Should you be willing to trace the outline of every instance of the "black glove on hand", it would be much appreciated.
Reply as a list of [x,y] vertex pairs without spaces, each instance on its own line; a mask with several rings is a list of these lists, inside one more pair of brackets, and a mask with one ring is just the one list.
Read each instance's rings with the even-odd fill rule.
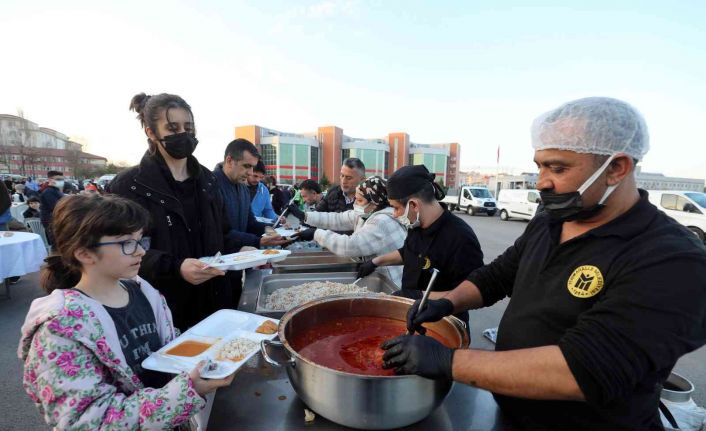
[[301,210],[297,204],[293,203],[288,206],[288,212],[295,217],[301,222],[304,222],[305,218],[305,212]]
[[383,356],[383,368],[387,369],[394,368],[395,373],[399,375],[413,374],[432,379],[445,379],[452,380],[452,366],[454,350],[445,346],[432,337],[415,335],[403,335],[384,342],[381,347],[385,352]]
[[454,308],[453,303],[447,299],[443,298],[436,300],[427,300],[425,307],[420,311],[418,310],[421,300],[417,300],[410,308],[407,313],[407,328],[411,333],[418,332],[422,334],[425,333],[425,329],[421,325],[426,322],[435,322],[449,315],[453,314]]
[[310,228],[303,230],[293,235],[297,240],[302,241],[311,241],[314,239],[314,235],[317,229],[318,228]]
[[377,267],[377,265],[372,262],[372,259],[371,261],[367,261],[362,263],[358,268],[357,278],[363,278],[369,275],[374,272]]

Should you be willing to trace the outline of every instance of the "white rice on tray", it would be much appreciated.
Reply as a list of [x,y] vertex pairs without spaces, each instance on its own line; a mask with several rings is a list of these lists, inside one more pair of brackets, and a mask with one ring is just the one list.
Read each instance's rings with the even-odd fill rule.
[[370,293],[367,287],[350,284],[345,284],[328,281],[314,281],[291,287],[279,289],[267,296],[266,301],[266,308],[270,310],[279,310],[286,311],[298,305],[327,296],[346,294],[366,293]]
[[216,360],[230,360],[234,362],[237,362],[241,360],[251,352],[258,348],[259,342],[245,338],[236,338],[226,342],[219,350],[216,356]]

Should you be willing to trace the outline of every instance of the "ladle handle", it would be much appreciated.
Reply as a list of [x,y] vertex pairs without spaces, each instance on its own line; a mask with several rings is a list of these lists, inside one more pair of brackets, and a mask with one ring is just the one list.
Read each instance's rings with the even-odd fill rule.
[[[439,272],[439,270],[435,268],[432,268],[432,274],[430,280],[421,300],[418,308],[417,309],[418,313],[422,311],[427,301]],[[408,331],[408,335],[413,335],[412,331]]]
[[295,198],[293,197],[288,203],[284,210],[281,213],[277,218],[273,226],[273,229],[276,229],[280,222],[280,220],[284,215],[284,214],[288,212],[289,208],[289,206],[293,203]]
[[428,285],[419,304],[418,311],[422,311],[424,306],[425,306],[432,289],[439,272],[435,267],[431,270],[433,271]]

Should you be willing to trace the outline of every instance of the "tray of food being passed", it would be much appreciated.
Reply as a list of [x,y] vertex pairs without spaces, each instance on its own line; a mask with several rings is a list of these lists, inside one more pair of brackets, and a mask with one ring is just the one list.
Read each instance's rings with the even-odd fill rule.
[[203,378],[223,378],[233,373],[259,351],[260,340],[275,338],[279,322],[278,320],[236,310],[224,309],[214,313],[185,332],[152,354],[142,362],[143,368],[151,370],[174,374],[191,371],[201,360],[206,360],[208,364],[200,371]]
[[288,250],[270,249],[264,250],[254,250],[222,255],[217,257],[211,256],[198,259],[208,266],[222,270],[241,270],[255,267],[272,262],[278,262],[285,259],[292,252]]

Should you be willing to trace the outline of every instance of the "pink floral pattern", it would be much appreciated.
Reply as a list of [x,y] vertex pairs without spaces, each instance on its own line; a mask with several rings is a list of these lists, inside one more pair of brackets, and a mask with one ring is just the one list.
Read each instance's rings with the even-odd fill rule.
[[[107,314],[82,295],[73,291],[60,291],[51,295],[63,294],[63,305],[39,318],[28,319],[24,327],[19,353],[25,364],[24,388],[49,425],[57,428],[122,430],[127,429],[171,429],[186,421],[203,408],[205,402],[194,390],[188,375],[181,373],[160,389],[144,388],[141,381],[121,359],[122,352],[114,352],[108,339],[117,339],[117,333],[107,334],[106,330],[115,331]],[[152,291],[152,298],[160,299],[150,301],[157,316],[167,317],[156,319],[165,344],[176,336],[166,304],[161,296]]]
[[104,423],[106,424],[110,424],[123,418],[125,414],[125,412],[121,410],[117,410],[113,407],[109,407],[106,412],[104,416]]

